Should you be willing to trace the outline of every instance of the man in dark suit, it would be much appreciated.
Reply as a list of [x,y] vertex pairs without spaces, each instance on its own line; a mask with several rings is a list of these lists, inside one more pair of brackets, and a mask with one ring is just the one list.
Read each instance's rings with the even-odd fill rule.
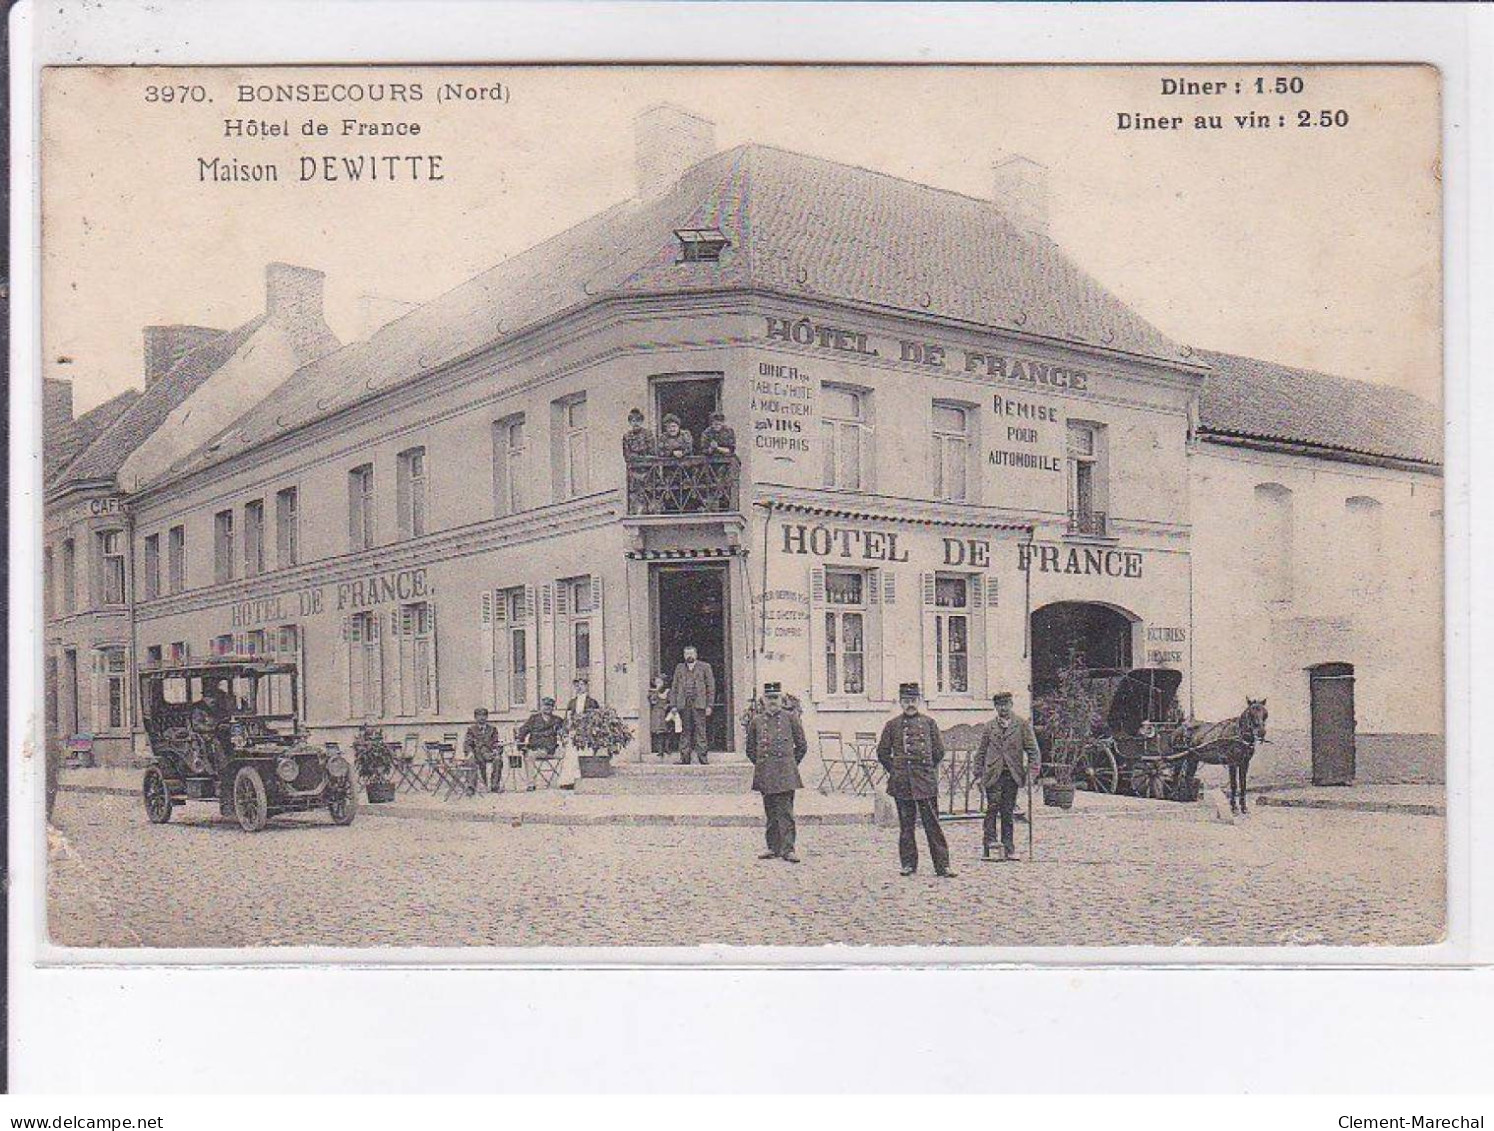
[[997,716],[985,726],[974,756],[974,774],[987,799],[983,831],[983,858],[990,861],[992,848],[997,842],[999,826],[1000,861],[1017,859],[1014,842],[1014,810],[1020,784],[1037,778],[1041,757],[1034,731],[1029,721],[1013,713],[1013,693],[1003,690],[992,697]]
[[553,758],[558,746],[563,720],[555,711],[555,699],[547,696],[541,700],[541,710],[531,714],[515,733],[515,740],[522,753],[524,770],[528,791],[535,791],[534,759],[536,752],[547,758]]
[[489,713],[486,708],[479,707],[474,710],[474,722],[466,731],[463,744],[463,751],[474,759],[479,779],[484,789],[499,792],[502,787],[502,767],[496,761],[498,751],[501,745],[497,728],[488,722]]
[[933,719],[919,712],[920,690],[918,683],[902,683],[899,692],[901,712],[884,726],[877,747],[877,758],[887,774],[887,792],[896,802],[900,826],[899,849],[902,876],[911,876],[917,871],[918,855],[915,833],[917,824],[921,819],[936,875],[953,878],[956,874],[950,867],[948,846],[938,819],[936,771],[945,754],[941,735]]
[[681,718],[683,728],[680,738],[680,764],[690,764],[692,753],[701,765],[708,763],[708,721],[712,713],[716,691],[714,674],[709,664],[698,659],[697,648],[688,645],[684,650],[683,659],[673,672],[672,689],[673,703]]
[[800,859],[795,853],[796,828],[793,814],[795,791],[804,786],[798,767],[807,752],[807,743],[801,722],[797,714],[784,708],[780,683],[770,682],[763,685],[763,708],[752,715],[746,731],[746,756],[754,764],[753,789],[762,794],[765,813],[767,849],[758,859],[779,858],[797,864]]

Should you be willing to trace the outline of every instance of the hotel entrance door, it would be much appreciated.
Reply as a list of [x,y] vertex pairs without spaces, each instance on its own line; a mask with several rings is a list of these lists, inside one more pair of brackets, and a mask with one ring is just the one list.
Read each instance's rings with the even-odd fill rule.
[[677,664],[682,661],[685,646],[695,646],[700,660],[710,663],[715,679],[716,697],[709,725],[711,751],[733,750],[734,732],[731,693],[732,682],[729,619],[729,577],[726,564],[656,565],[650,571],[650,594],[654,668],[669,681]]

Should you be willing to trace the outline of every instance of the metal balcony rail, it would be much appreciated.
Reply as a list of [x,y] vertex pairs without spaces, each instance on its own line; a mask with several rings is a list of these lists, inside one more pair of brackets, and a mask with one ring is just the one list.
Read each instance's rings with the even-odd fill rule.
[[1097,511],[1071,510],[1068,514],[1068,534],[1107,537],[1107,514]]
[[734,512],[738,510],[740,463],[736,456],[689,456],[680,458],[656,457],[631,459],[627,462],[628,510],[629,515],[657,515]]

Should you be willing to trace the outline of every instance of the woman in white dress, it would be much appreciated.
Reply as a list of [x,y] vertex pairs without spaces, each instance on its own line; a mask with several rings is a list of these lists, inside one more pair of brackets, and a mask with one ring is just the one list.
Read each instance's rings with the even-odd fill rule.
[[[573,724],[585,713],[599,709],[600,704],[589,695],[589,681],[584,677],[578,677],[573,681],[574,695],[566,703],[564,717],[568,727]],[[563,789],[573,789],[580,777],[579,750],[573,742],[565,741],[560,752],[562,756],[557,785]]]

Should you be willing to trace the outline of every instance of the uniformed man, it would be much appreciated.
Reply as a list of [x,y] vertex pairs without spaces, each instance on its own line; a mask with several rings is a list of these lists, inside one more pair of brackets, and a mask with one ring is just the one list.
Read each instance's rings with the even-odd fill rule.
[[932,719],[919,711],[920,689],[918,683],[901,683],[899,691],[901,712],[884,726],[877,747],[877,757],[887,774],[887,792],[896,802],[900,826],[899,849],[902,876],[911,876],[917,871],[918,855],[915,833],[917,822],[922,822],[936,874],[942,877],[953,877],[957,874],[950,868],[949,851],[937,814],[937,768],[945,753],[939,729]]
[[999,860],[1017,859],[1014,842],[1014,810],[1020,784],[1037,779],[1041,755],[1031,722],[1013,713],[1013,693],[1001,690],[992,697],[996,715],[985,727],[974,755],[974,774],[987,800],[983,830],[983,859],[992,860],[992,848],[998,844],[998,817],[999,821]]
[[684,458],[692,455],[694,451],[693,437],[689,431],[682,428],[678,417],[671,413],[663,418],[663,430],[658,439],[658,453],[661,457],[677,459]]
[[800,861],[795,852],[796,829],[793,812],[795,791],[804,786],[798,767],[807,752],[807,744],[802,724],[797,714],[785,709],[780,683],[771,682],[763,684],[763,700],[761,709],[753,713],[746,732],[746,756],[754,764],[753,789],[762,794],[765,814],[767,850],[758,859],[780,858],[792,864]]
[[682,728],[680,739],[680,764],[689,764],[693,755],[700,764],[707,764],[709,743],[709,719],[714,710],[715,688],[714,673],[709,663],[699,660],[695,646],[686,646],[683,652],[683,659],[674,670],[671,687],[672,701],[681,718]]
[[722,457],[735,454],[736,442],[734,430],[726,424],[724,412],[716,411],[711,414],[709,426],[702,432],[700,446],[701,454],[710,457]]
[[499,792],[502,788],[502,766],[495,761],[501,745],[498,730],[488,722],[489,713],[486,708],[479,707],[474,710],[474,723],[466,729],[463,745],[464,753],[472,757],[476,765],[479,779],[484,789]]
[[555,711],[555,699],[549,696],[542,698],[540,711],[531,714],[515,733],[515,740],[521,751],[527,791],[535,790],[534,758],[537,751],[547,758],[554,758],[558,746],[563,720]]
[[631,462],[637,460],[651,458],[656,455],[657,445],[654,433],[644,425],[645,418],[641,409],[635,408],[628,413],[629,430],[623,436],[623,450],[626,461]]

